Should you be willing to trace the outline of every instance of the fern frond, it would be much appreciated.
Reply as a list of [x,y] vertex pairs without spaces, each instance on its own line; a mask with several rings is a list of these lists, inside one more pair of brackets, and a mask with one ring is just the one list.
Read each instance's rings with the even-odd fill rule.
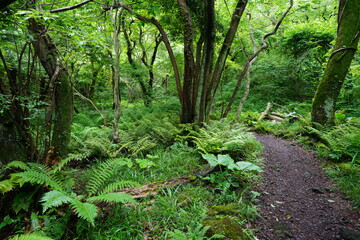
[[114,193],[109,193],[102,195],[91,197],[87,199],[87,201],[92,203],[97,202],[107,202],[125,203],[134,203],[135,201],[131,195],[126,193],[116,193],[112,192]]
[[53,190],[54,191],[50,191],[44,194],[40,201],[41,203],[42,201],[43,211],[43,212],[47,212],[45,211],[50,208],[59,206],[66,203],[70,203],[73,199],[64,193],[59,191]]
[[137,187],[141,185],[133,181],[119,181],[117,182],[111,183],[106,186],[100,193],[100,195],[106,194],[107,193],[114,192],[121,189],[129,187]]
[[22,170],[27,170],[29,169],[29,165],[28,167],[27,163],[20,161],[13,161],[7,164],[7,168],[20,168]]
[[17,235],[9,239],[10,240],[54,240],[53,238],[46,236],[44,232],[32,232],[34,233],[26,234]]
[[98,192],[100,192],[108,180],[109,181],[114,175],[118,174],[117,171],[120,166],[126,165],[130,166],[133,164],[127,159],[118,158],[114,159],[109,159],[106,161],[102,163],[96,168],[94,169],[93,176],[91,177],[87,186],[87,191],[90,196],[95,194]]
[[71,203],[72,209],[73,209],[77,216],[89,222],[92,226],[96,225],[94,223],[94,219],[96,218],[98,214],[97,212],[98,208],[93,204],[89,203],[84,203],[78,200],[74,199]]
[[74,154],[72,154],[66,158],[61,160],[58,164],[58,165],[53,171],[53,173],[57,173],[55,172],[59,171],[66,165],[72,161],[80,161],[89,157],[90,153],[85,151],[84,153]]
[[0,193],[3,194],[10,191],[14,188],[13,182],[11,180],[7,179],[8,180],[4,180],[0,182]]
[[16,195],[13,200],[11,204],[12,209],[14,210],[16,214],[20,211],[23,210],[27,212],[28,211],[30,206],[33,201],[33,197],[36,192],[36,189],[35,191],[31,191],[27,192],[28,191],[23,191],[17,194]]
[[64,191],[64,187],[62,183],[56,177],[52,172],[50,169],[43,165],[35,163],[28,163],[28,166],[31,168],[23,172],[15,173],[11,174],[11,180],[17,182],[21,187],[24,183],[28,182],[34,184],[44,184],[54,189],[55,190]]

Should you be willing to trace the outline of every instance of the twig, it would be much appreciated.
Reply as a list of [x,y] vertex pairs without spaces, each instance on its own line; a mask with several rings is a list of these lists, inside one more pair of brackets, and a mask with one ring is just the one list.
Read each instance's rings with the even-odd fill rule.
[[77,90],[74,88],[73,88],[75,92],[76,92],[78,96],[85,100],[89,101],[92,106],[93,106],[103,119],[104,119],[104,116],[103,115],[93,102],[92,100],[88,98],[83,95]]

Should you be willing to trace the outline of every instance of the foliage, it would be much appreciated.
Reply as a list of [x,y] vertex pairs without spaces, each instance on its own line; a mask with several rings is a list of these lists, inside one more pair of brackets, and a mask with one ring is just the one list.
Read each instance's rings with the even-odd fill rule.
[[[69,205],[76,215],[94,225],[94,220],[98,214],[98,207],[93,203],[104,202],[128,203],[133,202],[132,197],[125,193],[109,192],[118,190],[122,187],[127,186],[134,186],[133,182],[111,182],[112,177],[119,171],[119,167],[124,166],[132,167],[132,164],[126,159],[109,159],[95,168],[86,188],[86,196],[77,194],[72,188],[74,186],[67,186],[68,183],[73,184],[75,181],[68,181],[69,176],[66,171],[57,168],[51,169],[41,164],[35,163],[12,162],[8,164],[7,168],[19,168],[21,171],[10,174],[10,180],[0,181],[0,185],[8,185],[10,181],[12,188],[19,186],[20,188],[27,183],[34,185],[45,186],[49,189],[42,197],[40,201],[43,207],[43,214],[50,209],[65,205]],[[30,201],[36,190],[28,193],[22,191],[15,197],[13,202],[14,210],[18,212],[22,209],[27,211],[29,207]],[[24,193],[28,195],[25,198]]]
[[196,132],[191,132],[193,135],[194,142],[199,150],[204,153],[222,154],[229,154],[232,158],[237,159],[241,158],[246,159],[252,159],[256,158],[262,149],[261,144],[249,133],[248,133],[244,127],[238,125],[236,126],[231,126],[230,123],[225,120],[220,120],[222,121],[214,122],[211,124],[205,124],[205,127],[200,129],[198,133]]
[[360,164],[360,144],[359,142],[360,134],[359,130],[360,126],[360,119],[354,119],[345,124],[341,124],[335,127],[329,129],[323,128],[319,130],[315,128],[310,127],[306,127],[307,132],[314,135],[324,144],[319,146],[319,153],[323,156],[328,157],[342,161],[349,161],[353,164]]
[[360,201],[359,197],[360,193],[360,165],[354,165],[350,163],[337,163],[335,164],[331,164],[326,167],[327,172],[333,180],[335,180],[340,190],[350,199],[351,199],[355,208],[360,209]]
[[9,239],[10,240],[53,240],[53,238],[46,236],[47,235],[43,232],[32,232],[34,233],[26,234],[16,235],[16,236]]
[[188,239],[195,240],[207,240],[214,239],[223,238],[226,236],[219,234],[214,234],[214,235],[210,237],[206,237],[205,235],[208,230],[211,227],[207,226],[204,226],[200,224],[194,228],[188,227],[187,231],[186,232],[176,229],[170,232],[168,232],[169,239],[172,240],[190,240]]

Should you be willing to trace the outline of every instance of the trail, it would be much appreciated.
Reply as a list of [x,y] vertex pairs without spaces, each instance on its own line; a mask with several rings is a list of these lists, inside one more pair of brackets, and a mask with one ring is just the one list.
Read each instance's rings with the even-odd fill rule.
[[350,202],[344,199],[344,196],[337,191],[320,166],[319,160],[310,152],[303,149],[295,143],[284,140],[268,135],[256,135],[257,139],[264,145],[263,159],[264,158],[264,166],[263,181],[259,184],[257,191],[261,193],[258,204],[262,218],[252,225],[258,230],[254,233],[259,240],[276,240],[285,239],[308,240],[329,240],[338,239],[353,240],[355,239],[360,240],[360,235],[356,236],[360,231],[360,214],[359,210],[350,210]]

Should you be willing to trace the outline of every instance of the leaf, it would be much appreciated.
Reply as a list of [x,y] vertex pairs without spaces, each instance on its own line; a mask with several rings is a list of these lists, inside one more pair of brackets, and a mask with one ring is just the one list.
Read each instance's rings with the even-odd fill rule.
[[11,180],[2,180],[4,181],[0,181],[0,193],[2,193],[3,194],[12,190],[14,186]]
[[86,200],[89,202],[109,202],[126,203],[134,203],[135,201],[131,195],[126,193],[107,193],[107,194],[91,197]]
[[27,192],[24,191],[17,194],[12,202],[12,207],[16,214],[21,210],[28,211],[31,203],[33,202],[33,196],[35,193],[35,191]]
[[66,203],[70,203],[73,199],[65,194],[59,191],[53,190],[55,191],[51,191],[44,194],[40,201],[41,202],[43,202],[43,212],[47,212],[45,211],[50,208],[59,206]]
[[73,207],[73,209],[78,216],[79,217],[89,222],[93,226],[95,226],[94,220],[97,216],[97,206],[93,205],[95,204],[88,203],[84,203],[78,200],[76,200],[74,199],[71,203],[71,204]]
[[35,233],[25,234],[17,235],[10,239],[8,240],[54,240],[53,238],[46,236],[44,232],[33,232]]
[[202,157],[206,160],[207,160],[210,165],[210,166],[214,166],[218,165],[218,162],[216,156],[213,154],[202,154]]
[[240,162],[236,162],[237,167],[238,166],[237,170],[248,170],[260,172],[263,172],[262,168],[261,168],[258,166],[250,162],[242,161],[238,161]]
[[13,161],[7,164],[7,168],[19,168],[23,170],[28,170],[29,168],[29,167],[25,162],[19,161]]
[[106,186],[100,193],[100,195],[102,195],[106,193],[113,192],[114,192],[121,189],[128,187],[139,187],[140,185],[139,183],[132,181],[119,181],[117,182],[111,183]]
[[138,163],[140,168],[143,169],[148,167],[155,166],[155,163],[153,161],[145,159],[136,159],[135,161]]
[[232,163],[234,163],[234,161],[228,154],[224,155],[219,154],[217,158],[218,158],[218,165],[228,166],[229,165]]

